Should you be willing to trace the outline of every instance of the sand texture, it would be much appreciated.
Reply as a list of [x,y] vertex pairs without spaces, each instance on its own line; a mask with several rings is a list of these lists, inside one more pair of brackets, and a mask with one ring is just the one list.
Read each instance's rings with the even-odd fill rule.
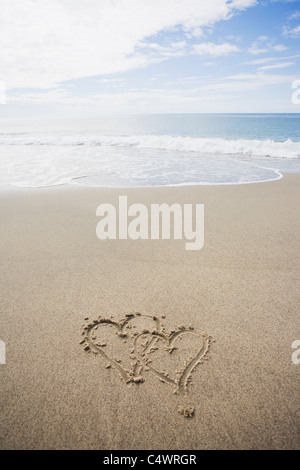
[[[300,220],[299,215],[300,176],[287,174],[281,181],[249,185],[135,189],[109,189],[74,187],[0,190],[1,238],[1,292],[0,337],[6,344],[6,365],[0,365],[0,449],[179,449],[296,449],[300,447],[300,404],[299,381],[300,367],[291,361],[293,341],[300,340],[299,289]],[[196,203],[205,205],[205,245],[201,251],[185,251],[185,240],[118,240],[100,241],[96,236],[96,208],[102,203],[118,204],[118,195],[127,195],[129,204],[136,203]]]

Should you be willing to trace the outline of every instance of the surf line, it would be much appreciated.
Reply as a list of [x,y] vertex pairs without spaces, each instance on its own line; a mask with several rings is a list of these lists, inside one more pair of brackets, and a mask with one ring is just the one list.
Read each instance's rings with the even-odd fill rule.
[[128,206],[127,196],[119,196],[118,207],[112,204],[106,203],[99,205],[96,211],[96,216],[101,218],[96,227],[96,234],[99,240],[127,240],[128,238],[132,240],[160,240],[179,240],[186,239],[185,250],[190,251],[201,250],[204,245],[204,204],[183,204],[175,203],[170,206],[166,203],[158,204],[150,204],[150,211],[146,205],[137,203]]

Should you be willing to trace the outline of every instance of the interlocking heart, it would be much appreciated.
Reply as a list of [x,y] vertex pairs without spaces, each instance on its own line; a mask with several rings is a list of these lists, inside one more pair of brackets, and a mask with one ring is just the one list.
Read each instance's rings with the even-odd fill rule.
[[124,319],[117,321],[112,319],[99,318],[90,322],[88,318],[83,326],[81,343],[86,351],[101,355],[106,361],[106,368],[114,367],[126,383],[140,383],[145,381],[143,371],[150,371],[163,382],[167,383],[175,387],[174,393],[185,393],[192,373],[198,365],[206,360],[213,339],[210,335],[197,333],[193,328],[181,326],[170,332],[166,332],[159,317],[145,315],[138,313],[126,314]]

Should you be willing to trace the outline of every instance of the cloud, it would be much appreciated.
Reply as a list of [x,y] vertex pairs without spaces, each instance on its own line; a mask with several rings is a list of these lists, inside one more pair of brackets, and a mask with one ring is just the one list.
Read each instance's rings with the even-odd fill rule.
[[293,20],[300,18],[300,11],[296,11],[292,13],[288,18],[288,20],[292,21]]
[[300,25],[295,26],[291,26],[291,24],[300,18],[300,11],[294,11],[288,18],[288,20],[289,24],[282,27],[282,35],[286,37],[294,38],[298,38],[300,35]]
[[105,87],[112,88],[116,88],[123,87],[125,82],[123,78],[104,78],[102,79],[98,79],[97,82]]
[[288,26],[284,26],[283,29],[283,35],[286,37],[296,38],[300,37],[300,25],[299,25],[292,28]]
[[259,70],[263,71],[270,70],[278,69],[283,68],[289,67],[295,64],[293,63],[295,62],[285,62],[283,63],[279,63],[270,65],[266,65],[259,68]]
[[285,60],[296,59],[300,58],[300,54],[296,54],[298,55],[285,56],[279,57],[267,57],[244,62],[244,64],[249,65],[257,65],[266,64],[270,62],[277,61]]
[[282,75],[274,74],[268,74],[260,71],[252,74],[240,73],[235,75],[229,76],[224,77],[221,81],[219,80],[215,82],[212,81],[210,84],[203,87],[206,91],[215,91],[213,92],[221,91],[224,93],[234,94],[239,93],[244,93],[249,91],[262,89],[266,87],[276,86],[281,85],[287,84],[289,85],[295,80],[295,76]]
[[207,43],[203,43],[201,44],[197,44],[193,46],[193,51],[195,54],[202,55],[206,55],[215,57],[220,56],[224,56],[229,54],[233,52],[237,52],[241,50],[236,46],[232,44],[228,43],[219,44]]
[[281,44],[274,44],[274,40],[271,38],[266,37],[268,36],[259,36],[252,44],[252,45],[248,50],[249,53],[253,55],[258,55],[263,53],[267,53],[273,51],[278,52],[282,52],[288,49],[287,48],[287,47]]
[[187,45],[186,41],[179,41],[175,42],[171,42],[170,44],[164,45],[152,42],[149,43],[145,42],[140,42],[137,50],[145,54],[146,53],[149,58],[152,56],[156,58],[155,60],[163,60],[172,57],[179,57],[184,55],[188,53]]
[[[9,97],[9,104],[27,105],[31,106],[36,105],[52,106],[59,110],[60,114],[67,113],[98,114],[100,108],[102,113],[153,113],[194,112],[228,112],[228,110],[236,109],[242,112],[252,109],[252,98],[249,93],[267,89],[271,87],[286,86],[290,89],[291,83],[298,78],[294,75],[267,74],[262,71],[250,74],[243,73],[217,78],[212,77],[209,81],[205,78],[197,77],[188,77],[191,79],[198,79],[197,85],[191,80],[191,85],[183,89],[173,88],[171,84],[166,88],[133,89],[128,91],[113,93],[94,93],[84,97],[74,96],[70,92],[63,89],[54,89],[40,92],[12,93]],[[276,100],[270,104],[267,99],[266,103],[260,103],[260,110],[266,111],[265,104],[276,111]]]
[[154,43],[151,39],[160,33],[173,32],[180,29],[191,36],[197,35],[207,27],[211,28],[216,22],[229,19],[237,12],[257,4],[256,0],[187,0],[183,1],[165,0],[77,0],[1,0],[0,45],[1,43],[0,60],[2,68],[2,77],[5,81],[8,89],[29,87],[45,89],[54,87],[61,82],[78,78],[117,73],[131,69],[145,66],[156,61],[165,60],[173,53],[181,54],[185,47],[171,46],[166,51],[159,51],[155,54],[140,50],[140,44],[146,41]]

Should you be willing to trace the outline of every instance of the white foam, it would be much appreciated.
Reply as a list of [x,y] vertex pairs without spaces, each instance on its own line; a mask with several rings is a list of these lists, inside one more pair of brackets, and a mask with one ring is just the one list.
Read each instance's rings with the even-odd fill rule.
[[202,154],[231,155],[260,156],[278,158],[289,158],[300,159],[300,142],[296,142],[289,139],[282,142],[271,140],[258,140],[211,138],[204,138],[164,135],[111,135],[87,135],[49,136],[45,135],[31,136],[2,135],[0,138],[0,145],[4,145],[13,146],[17,145],[36,146],[100,146],[117,147],[164,150],[191,152],[197,152]]
[[8,184],[26,187],[42,187],[73,183],[91,186],[126,187],[165,186],[203,184],[240,184],[253,183],[274,180],[281,177],[280,162],[286,163],[290,168],[292,164],[300,172],[300,159],[284,160],[261,159],[260,157],[230,156],[207,153],[202,155],[197,152],[145,149],[133,147],[97,146],[69,146],[3,145],[0,160],[0,185]]

